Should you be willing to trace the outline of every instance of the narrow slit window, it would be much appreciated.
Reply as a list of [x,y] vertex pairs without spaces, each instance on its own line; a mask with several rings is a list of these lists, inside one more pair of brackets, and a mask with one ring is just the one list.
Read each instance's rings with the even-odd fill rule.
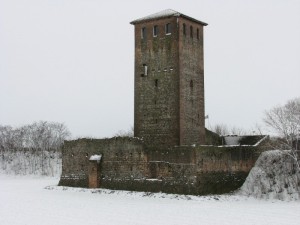
[[186,24],[184,22],[183,27],[183,35],[186,36]]
[[158,27],[156,24],[153,28],[153,36],[156,37],[157,37],[158,33]]
[[190,37],[193,38],[193,28],[194,27],[190,26]]
[[141,30],[141,38],[144,39],[146,38],[146,29],[144,26]]
[[167,34],[171,34],[171,25],[169,22],[167,25],[166,23],[165,30],[166,35]]
[[148,74],[148,68],[146,64],[143,64],[144,72],[144,74],[142,75],[147,76]]
[[191,80],[190,83],[190,88],[193,89],[194,85],[193,80]]
[[158,87],[158,79],[155,79],[155,87]]
[[199,39],[199,28],[197,28],[197,39]]

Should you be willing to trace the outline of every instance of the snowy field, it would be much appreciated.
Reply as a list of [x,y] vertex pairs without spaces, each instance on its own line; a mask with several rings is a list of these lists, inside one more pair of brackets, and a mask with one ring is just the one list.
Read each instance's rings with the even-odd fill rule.
[[237,224],[257,225],[262,224],[274,225],[279,224],[300,225],[300,201],[287,202],[276,200],[259,200],[236,195],[232,196],[208,196],[202,197],[173,195],[161,194],[137,193],[122,191],[113,191],[102,189],[92,190],[88,189],[76,188],[57,187],[58,178],[41,178],[0,175],[0,225],[54,225],[58,224],[67,225],[95,225],[99,224],[112,225],[146,225],[161,224],[168,225],[203,224],[207,225],[214,224],[230,225]]

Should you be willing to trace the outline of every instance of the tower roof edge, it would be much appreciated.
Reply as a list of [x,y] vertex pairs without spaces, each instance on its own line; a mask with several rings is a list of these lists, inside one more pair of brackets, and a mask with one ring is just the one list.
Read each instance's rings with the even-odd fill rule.
[[200,24],[204,26],[209,25],[206,23],[188,16],[174,10],[170,9],[166,9],[166,10],[161,11],[135,20],[134,20],[129,23],[133,25],[148,21],[164,18],[175,16],[173,17],[182,17],[190,20]]

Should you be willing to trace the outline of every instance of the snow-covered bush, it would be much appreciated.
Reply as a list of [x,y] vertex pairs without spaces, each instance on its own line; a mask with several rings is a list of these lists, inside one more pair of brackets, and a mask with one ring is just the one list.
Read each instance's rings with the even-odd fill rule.
[[300,174],[295,161],[290,155],[290,151],[286,150],[270,150],[262,153],[258,159],[255,165],[250,172],[245,182],[241,188],[240,193],[258,198],[269,199],[291,200],[295,200],[300,199]]

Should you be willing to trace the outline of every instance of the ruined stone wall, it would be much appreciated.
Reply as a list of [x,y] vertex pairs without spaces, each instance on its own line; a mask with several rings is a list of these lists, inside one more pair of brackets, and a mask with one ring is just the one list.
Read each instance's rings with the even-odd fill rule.
[[147,163],[147,157],[143,149],[143,144],[137,139],[133,138],[129,138],[115,137],[117,138],[105,139],[81,139],[70,141],[65,141],[62,151],[62,176],[59,184],[62,185],[71,186],[88,187],[89,158],[93,155],[102,155],[100,170],[101,176],[101,183],[105,185],[105,180],[110,179],[129,179],[142,178],[147,168],[146,161]]
[[245,146],[229,147],[203,146],[196,147],[177,147],[170,149],[156,151],[155,149],[148,152],[149,166],[149,174],[151,178],[157,178],[159,181],[152,181],[161,187],[163,192],[179,193],[186,194],[209,194],[224,193],[232,191],[240,187],[243,183],[254,164],[260,153],[260,149],[256,147]]
[[82,139],[66,142],[63,151],[63,168],[60,185],[86,187],[88,187],[88,173],[89,157],[94,154],[102,154],[102,159],[100,167],[100,183],[103,188],[156,192],[160,191],[169,193],[192,194],[209,194],[224,193],[232,191],[241,186],[255,162],[260,152],[259,148],[243,146],[230,147],[199,146],[195,147],[189,146],[181,147],[165,148],[145,147],[142,141],[132,138],[114,138],[101,140],[91,139]]

